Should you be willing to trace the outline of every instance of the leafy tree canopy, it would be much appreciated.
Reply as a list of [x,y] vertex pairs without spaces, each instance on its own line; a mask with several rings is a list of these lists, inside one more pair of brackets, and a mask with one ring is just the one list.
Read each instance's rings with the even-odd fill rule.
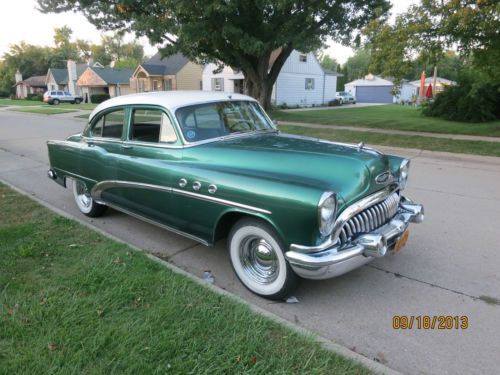
[[[146,35],[152,44],[162,44],[164,54],[181,52],[190,59],[200,62],[219,62],[241,69],[245,74],[248,93],[257,98],[266,108],[269,104],[273,85],[283,64],[294,49],[307,52],[320,48],[328,36],[347,44],[355,37],[358,30],[366,25],[370,20],[384,16],[390,7],[389,0],[328,0],[324,1],[260,0],[234,0],[230,1],[208,0],[120,0],[116,2],[83,0],[37,0],[42,12],[63,12],[72,10],[82,12],[91,23],[104,30],[134,31],[139,35]],[[271,53],[279,49],[279,54],[271,67],[270,62]]]
[[490,79],[496,82],[500,82],[500,70],[497,65],[500,58],[500,3],[496,0],[422,0],[420,4],[411,6],[408,11],[398,16],[394,25],[376,21],[371,23],[365,30],[372,44],[372,69],[377,70],[385,75],[389,75],[400,79],[411,73],[414,66],[413,61],[417,56],[423,65],[435,65],[446,59],[446,51],[452,48],[456,48],[461,56],[466,57],[471,56],[475,67],[488,75]]
[[337,71],[338,63],[336,59],[327,54],[322,52],[323,53],[319,53],[318,58],[318,59],[320,63],[323,68],[328,69],[332,71]]

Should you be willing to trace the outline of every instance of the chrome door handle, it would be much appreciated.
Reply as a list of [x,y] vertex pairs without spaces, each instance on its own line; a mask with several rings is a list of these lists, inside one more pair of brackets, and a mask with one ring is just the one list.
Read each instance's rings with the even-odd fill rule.
[[133,147],[132,145],[122,144],[122,148],[125,149],[132,149]]
[[90,141],[85,142],[87,143],[88,147],[94,147],[95,145],[95,143]]

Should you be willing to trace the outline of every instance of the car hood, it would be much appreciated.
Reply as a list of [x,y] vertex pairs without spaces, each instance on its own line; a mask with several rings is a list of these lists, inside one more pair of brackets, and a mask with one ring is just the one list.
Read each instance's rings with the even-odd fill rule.
[[326,191],[334,191],[342,197],[344,202],[349,204],[363,196],[381,189],[383,185],[376,184],[374,180],[377,175],[389,169],[389,159],[384,155],[372,149],[360,149],[353,145],[337,143],[311,138],[279,133],[265,133],[261,134],[230,138],[185,149],[184,161],[204,164],[204,168],[215,169],[230,169],[232,174],[249,175],[296,184],[311,186]]

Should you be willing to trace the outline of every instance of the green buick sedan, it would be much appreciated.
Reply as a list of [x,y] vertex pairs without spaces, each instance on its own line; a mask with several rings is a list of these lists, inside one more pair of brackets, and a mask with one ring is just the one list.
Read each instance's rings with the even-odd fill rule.
[[170,91],[125,95],[108,100],[96,107],[83,131],[64,140],[48,140],[50,167],[47,175],[61,186],[71,186],[78,209],[87,216],[100,216],[110,207],[210,246],[220,239],[227,238],[230,263],[241,282],[252,292],[269,299],[283,299],[290,295],[301,279],[324,279],[338,276],[386,254],[398,252],[407,242],[409,224],[423,222],[424,207],[403,196],[409,170],[409,160],[381,153],[362,144],[352,145],[281,133],[254,99],[244,95],[227,93]]

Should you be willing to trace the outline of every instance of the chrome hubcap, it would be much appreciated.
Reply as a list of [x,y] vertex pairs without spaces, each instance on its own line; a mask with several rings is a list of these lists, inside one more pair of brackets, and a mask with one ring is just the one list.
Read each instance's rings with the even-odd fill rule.
[[255,236],[249,236],[242,241],[240,247],[240,258],[241,264],[246,275],[254,281],[260,284],[270,284],[277,279],[279,268],[279,264],[276,253],[272,246],[263,238]]
[[91,203],[92,203],[92,199],[86,188],[84,184],[80,182],[76,182],[77,196],[78,201],[82,204],[81,205],[87,208],[90,207]]

